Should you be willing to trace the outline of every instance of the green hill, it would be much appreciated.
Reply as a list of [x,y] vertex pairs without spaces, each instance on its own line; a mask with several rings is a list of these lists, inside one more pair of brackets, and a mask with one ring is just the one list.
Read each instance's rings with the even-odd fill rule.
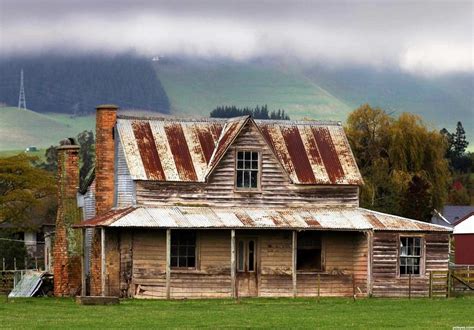
[[301,75],[259,63],[217,62],[182,60],[155,61],[155,68],[170,101],[172,112],[176,114],[208,116],[210,111],[219,105],[253,106],[267,104],[270,110],[285,109],[292,119],[307,117],[322,119],[344,120],[346,115],[352,108],[336,97]]
[[28,110],[21,110],[11,107],[0,107],[0,150],[23,150],[29,146],[35,146],[39,148],[43,148],[57,143],[62,139],[76,135],[86,129],[90,130],[95,127],[95,117],[91,116],[72,118],[68,115],[58,114],[41,114]]

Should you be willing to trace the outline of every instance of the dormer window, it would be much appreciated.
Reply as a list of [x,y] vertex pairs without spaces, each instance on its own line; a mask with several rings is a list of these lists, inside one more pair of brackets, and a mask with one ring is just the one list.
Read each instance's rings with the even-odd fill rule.
[[257,151],[237,151],[236,160],[236,180],[235,184],[237,189],[248,190],[255,190],[259,189],[260,162],[260,153]]

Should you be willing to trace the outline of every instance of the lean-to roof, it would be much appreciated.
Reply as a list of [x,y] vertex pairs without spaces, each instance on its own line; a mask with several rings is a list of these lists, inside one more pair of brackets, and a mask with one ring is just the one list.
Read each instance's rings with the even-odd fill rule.
[[308,230],[328,230],[361,231],[370,230],[393,231],[424,231],[448,232],[452,231],[446,227],[377,212],[361,208],[338,207],[326,208],[293,208],[285,209],[263,208],[224,208],[202,207],[168,206],[161,207],[130,207],[125,209],[113,210],[104,215],[82,223],[79,227],[165,228],[226,229],[285,229]]

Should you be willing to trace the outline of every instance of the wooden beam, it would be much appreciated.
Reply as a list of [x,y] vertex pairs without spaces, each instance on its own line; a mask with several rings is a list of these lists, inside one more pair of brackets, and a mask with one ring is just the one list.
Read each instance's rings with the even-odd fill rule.
[[106,265],[105,246],[105,229],[103,226],[101,229],[101,295],[103,296],[107,295],[105,294],[106,286]]
[[86,250],[85,252],[86,246],[86,229],[82,229],[82,244],[81,263],[81,296],[86,296]]
[[372,231],[368,231],[366,232],[367,240],[367,296],[371,297],[372,293],[372,266],[373,246],[373,233]]
[[297,296],[297,245],[297,231],[293,231],[292,234],[292,275],[293,293],[293,297]]
[[166,232],[166,298],[170,300],[170,278],[171,280],[170,274],[171,276],[170,271],[171,247],[171,229],[167,229]]
[[231,292],[232,298],[236,298],[236,252],[235,235],[235,231],[233,228],[231,231]]

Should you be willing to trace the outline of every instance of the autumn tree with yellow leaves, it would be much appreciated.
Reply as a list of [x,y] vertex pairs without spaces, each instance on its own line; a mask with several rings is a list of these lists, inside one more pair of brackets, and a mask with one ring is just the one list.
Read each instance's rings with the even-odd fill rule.
[[379,108],[373,108],[367,104],[355,110],[349,115],[345,129],[365,183],[361,190],[361,206],[367,208],[425,221],[429,220],[433,208],[441,208],[446,199],[450,177],[450,173],[447,160],[444,158],[447,146],[444,137],[437,130],[428,128],[419,116],[408,113],[403,113],[397,117],[392,116]]

